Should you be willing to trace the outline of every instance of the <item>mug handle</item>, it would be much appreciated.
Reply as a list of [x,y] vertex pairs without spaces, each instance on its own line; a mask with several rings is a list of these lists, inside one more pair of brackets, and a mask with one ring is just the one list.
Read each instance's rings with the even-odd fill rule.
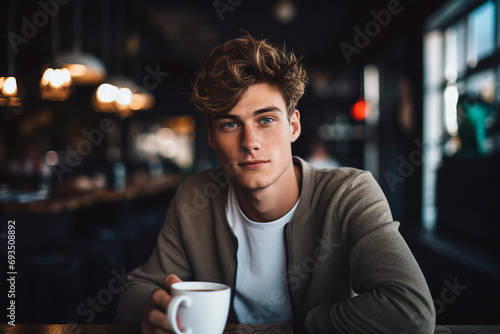
[[177,334],[191,334],[191,330],[188,326],[183,333],[178,327],[177,322],[177,315],[178,309],[181,303],[184,302],[186,307],[191,307],[191,299],[186,296],[176,296],[172,298],[169,304],[167,314],[167,319],[169,327]]

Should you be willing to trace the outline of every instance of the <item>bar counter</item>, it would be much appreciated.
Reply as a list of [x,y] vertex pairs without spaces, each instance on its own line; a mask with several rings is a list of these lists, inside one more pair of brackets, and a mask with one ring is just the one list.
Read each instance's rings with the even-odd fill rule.
[[[90,206],[97,203],[104,203],[115,202],[153,195],[161,192],[174,189],[180,184],[183,179],[182,175],[177,174],[163,175],[153,180],[151,180],[146,177],[137,177],[127,180],[126,187],[122,190],[112,190],[104,188],[92,188],[75,184],[76,182],[70,182],[54,185],[54,190],[50,197],[46,199],[13,203],[0,203],[0,209],[8,214],[14,214],[20,212],[39,214],[51,214],[60,212],[65,210],[69,211]],[[79,182],[80,184],[86,182]]]

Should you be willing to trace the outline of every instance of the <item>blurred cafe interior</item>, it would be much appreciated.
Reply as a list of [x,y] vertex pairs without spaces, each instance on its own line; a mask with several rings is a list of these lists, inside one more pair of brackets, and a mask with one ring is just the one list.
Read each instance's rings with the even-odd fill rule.
[[[302,135],[292,148],[295,155],[327,165],[353,167],[371,171],[387,197],[395,220],[401,221],[400,230],[423,270],[435,302],[438,324],[498,324],[500,309],[500,0],[438,0],[434,1],[388,0],[315,1],[295,0],[217,1],[124,0],[5,0],[0,3],[0,194],[2,310],[8,306],[4,286],[7,270],[8,221],[15,221],[16,269],[16,323],[112,323],[119,294],[104,293],[112,277],[121,277],[146,261],[153,248],[167,209],[178,185],[189,175],[218,165],[218,158],[208,144],[204,120],[189,101],[193,75],[214,46],[243,34],[241,29],[300,54],[311,81],[298,107],[302,115]],[[451,298],[443,299],[443,291],[455,281],[463,287]]]

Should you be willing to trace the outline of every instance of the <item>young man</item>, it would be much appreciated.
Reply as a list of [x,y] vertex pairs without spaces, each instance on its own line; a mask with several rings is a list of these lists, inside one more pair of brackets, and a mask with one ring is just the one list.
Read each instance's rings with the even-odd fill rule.
[[218,152],[221,168],[193,175],[180,186],[171,204],[155,250],[146,264],[133,271],[129,276],[130,284],[122,296],[117,310],[117,321],[123,323],[140,323],[144,333],[168,332],[165,311],[171,298],[169,290],[172,283],[182,280],[194,280],[220,282],[231,286],[233,294],[229,323],[292,323],[295,333],[429,333],[433,332],[435,320],[434,306],[422,272],[398,231],[398,223],[393,221],[387,202],[380,188],[370,173],[351,168],[317,169],[299,158],[292,156],[291,145],[301,134],[300,115],[296,107],[307,81],[305,72],[294,55],[278,49],[264,41],[257,41],[248,35],[216,47],[197,75],[191,100],[205,116],[210,145]]

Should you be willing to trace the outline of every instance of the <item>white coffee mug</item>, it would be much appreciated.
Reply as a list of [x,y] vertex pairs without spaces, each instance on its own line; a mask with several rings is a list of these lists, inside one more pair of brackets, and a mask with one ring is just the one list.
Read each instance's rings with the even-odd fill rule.
[[[171,288],[171,294],[173,297],[170,302],[167,311],[167,317],[169,328],[177,334],[222,334],[225,327],[229,311],[230,304],[231,290],[229,286],[222,284],[210,282],[182,282],[174,283]],[[178,318],[182,327],[182,331],[178,328],[177,319]]]

